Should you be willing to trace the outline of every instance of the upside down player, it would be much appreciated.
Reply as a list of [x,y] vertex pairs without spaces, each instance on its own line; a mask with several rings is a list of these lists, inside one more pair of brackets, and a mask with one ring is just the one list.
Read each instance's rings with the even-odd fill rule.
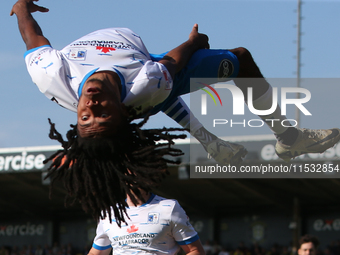
[[[46,8],[35,5],[32,0],[19,0],[12,8],[11,14],[16,14],[20,31],[27,48],[25,59],[28,70],[34,82],[47,97],[70,110],[77,111],[77,124],[67,134],[68,141],[63,140],[52,124],[50,137],[62,143],[64,150],[58,154],[50,169],[51,174],[70,182],[68,167],[76,168],[80,173],[84,168],[100,170],[105,164],[106,169],[123,161],[128,162],[119,169],[115,177],[119,178],[116,185],[122,185],[120,181],[128,176],[130,184],[147,190],[150,183],[145,184],[133,182],[134,178],[143,176],[141,169],[139,173],[126,174],[126,164],[131,164],[134,150],[142,148],[146,143],[128,142],[129,132],[135,132],[135,136],[153,146],[152,142],[160,140],[157,134],[150,138],[135,131],[131,131],[131,120],[150,110],[154,113],[163,111],[185,128],[190,128],[190,133],[200,141],[209,154],[222,164],[239,164],[246,153],[246,149],[240,145],[223,141],[206,130],[193,115],[179,96],[190,92],[190,78],[194,77],[223,79],[244,78],[258,78],[256,83],[248,84],[247,79],[238,79],[234,81],[246,96],[248,87],[253,87],[253,106],[260,111],[271,108],[272,87],[266,82],[248,50],[241,48],[226,50],[209,50],[208,36],[198,33],[198,25],[194,26],[187,41],[165,54],[158,56],[149,54],[140,37],[129,29],[123,28],[110,28],[93,32],[73,42],[60,51],[53,49],[31,14],[36,11],[47,12]],[[293,127],[275,125],[270,127],[277,137],[276,153],[284,160],[288,160],[304,153],[320,153],[333,146],[340,138],[339,129],[321,130],[298,129]],[[286,119],[277,107],[275,112],[268,116],[261,116],[261,118],[282,120]],[[121,201],[121,210],[124,206],[124,193],[110,201]],[[144,161],[139,156],[139,161],[134,164],[134,169],[128,168],[132,171],[136,171]],[[89,156],[98,161],[96,166],[86,160]],[[86,201],[79,187],[78,199]],[[75,191],[69,186],[69,195],[74,196]],[[61,166],[61,159],[66,155],[66,162]],[[96,215],[108,207],[101,206]],[[107,41],[109,45],[102,45],[101,41]],[[163,166],[154,169],[165,169]]]

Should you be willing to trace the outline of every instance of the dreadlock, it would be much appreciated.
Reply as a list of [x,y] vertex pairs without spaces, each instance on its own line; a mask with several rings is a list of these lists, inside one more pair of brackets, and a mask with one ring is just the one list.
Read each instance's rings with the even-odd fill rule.
[[71,125],[71,129],[67,133],[67,140],[65,141],[49,118],[50,128],[49,138],[60,142],[63,149],[59,150],[44,161],[45,164],[51,161],[46,178],[51,177],[51,189],[55,180],[60,180],[63,184],[67,191],[65,206],[79,201],[84,211],[90,212],[95,219],[103,219],[108,216],[111,222],[113,215],[119,227],[125,221],[124,213],[128,218],[126,211],[126,196],[129,195],[133,203],[137,203],[137,198],[144,201],[140,189],[149,192],[151,188],[158,185],[168,172],[167,163],[179,164],[179,161],[172,160],[167,156],[178,156],[183,155],[181,150],[173,148],[173,139],[186,138],[184,134],[176,135],[168,132],[175,131],[183,131],[183,129],[176,128],[150,129],[140,129],[147,122],[147,117],[137,125],[129,120],[120,130],[118,135],[109,137],[91,138],[82,138],[78,134],[76,125]]

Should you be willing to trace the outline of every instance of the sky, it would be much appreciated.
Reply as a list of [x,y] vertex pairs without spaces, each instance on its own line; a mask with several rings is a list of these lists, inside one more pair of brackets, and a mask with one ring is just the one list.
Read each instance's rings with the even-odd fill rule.
[[[50,8],[50,12],[33,14],[43,31],[45,37],[49,39],[54,48],[61,49],[74,40],[94,30],[110,27],[128,27],[141,36],[150,53],[160,53],[174,48],[186,40],[194,24],[198,22],[199,32],[208,34],[211,48],[227,49],[239,47],[245,47],[250,51],[265,77],[277,79],[291,79],[296,77],[297,63],[296,59],[297,51],[297,0],[247,0],[131,0],[125,1],[103,0],[90,1],[78,0],[40,0],[38,4]],[[28,75],[24,61],[25,46],[18,30],[16,18],[8,16],[15,1],[0,1],[0,22],[1,26],[0,55],[0,73],[1,77],[0,104],[1,113],[0,124],[0,148],[54,145],[58,144],[48,138],[49,125],[47,119],[51,118],[62,135],[68,130],[70,124],[75,124],[77,115],[49,101],[35,86]],[[312,96],[307,106],[313,117],[301,117],[301,126],[312,128],[323,128],[340,127],[340,122],[338,117],[340,84],[340,62],[340,35],[338,27],[340,23],[340,0],[329,1],[325,0],[316,1],[305,0],[302,5],[301,70],[302,86],[310,90]],[[157,114],[151,118],[145,127],[150,128],[167,126],[178,127],[176,123],[163,114]],[[269,128],[245,130],[226,130],[226,135],[271,134]],[[310,78],[323,78],[315,82],[310,82]],[[188,103],[191,97],[184,96]],[[330,78],[335,79],[328,83]]]

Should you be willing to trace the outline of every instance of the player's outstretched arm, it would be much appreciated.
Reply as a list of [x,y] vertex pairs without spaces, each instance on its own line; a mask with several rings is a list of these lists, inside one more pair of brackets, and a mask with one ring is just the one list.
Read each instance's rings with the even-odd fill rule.
[[26,45],[27,50],[37,47],[45,45],[50,45],[50,42],[43,35],[41,28],[33,17],[31,13],[38,11],[41,12],[46,12],[50,11],[46,8],[33,3],[39,0],[18,0],[13,6],[10,15],[16,14],[18,20],[18,24],[21,35]]
[[172,77],[184,67],[188,62],[194,52],[200,49],[209,49],[208,36],[204,34],[198,33],[198,26],[199,25],[195,24],[190,34],[189,35],[189,39],[185,42],[169,52],[159,62],[165,65],[170,73]]

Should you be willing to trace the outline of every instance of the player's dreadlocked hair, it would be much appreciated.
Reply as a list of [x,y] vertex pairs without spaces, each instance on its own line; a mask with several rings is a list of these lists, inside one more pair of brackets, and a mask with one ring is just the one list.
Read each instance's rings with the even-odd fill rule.
[[174,143],[173,139],[187,137],[183,135],[175,135],[168,132],[182,130],[184,129],[150,129],[142,130],[141,127],[146,123],[147,117],[141,122],[137,124],[128,120],[117,136],[102,138],[81,138],[78,134],[76,125],[71,125],[72,129],[67,132],[67,141],[64,141],[61,135],[55,128],[55,124],[48,120],[51,126],[49,137],[60,142],[63,148],[46,159],[44,163],[51,161],[47,177],[51,177],[52,185],[55,180],[61,180],[68,193],[65,199],[66,205],[79,201],[85,212],[90,212],[96,219],[108,217],[112,220],[111,208],[113,208],[114,217],[119,226],[125,221],[126,209],[126,195],[129,195],[133,202],[137,203],[135,196],[144,201],[139,188],[148,192],[162,180],[168,172],[167,163],[179,164],[181,162],[167,159],[165,155],[176,156],[183,155],[182,151],[171,147]]

